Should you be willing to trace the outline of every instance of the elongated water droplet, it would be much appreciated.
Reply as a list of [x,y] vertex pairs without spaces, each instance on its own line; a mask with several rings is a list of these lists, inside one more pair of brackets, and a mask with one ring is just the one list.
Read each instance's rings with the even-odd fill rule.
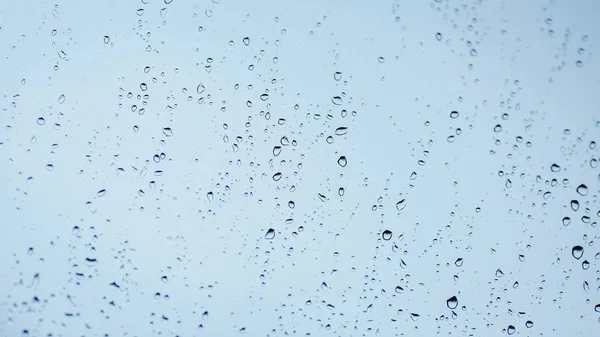
[[341,97],[339,96],[333,96],[331,100],[334,105],[341,105],[342,103],[343,102]]
[[455,261],[455,265],[458,267],[461,267],[463,264],[463,258],[459,258]]
[[279,181],[282,177],[282,173],[280,172],[275,173],[273,176],[273,180],[275,181]]
[[584,250],[582,246],[577,245],[572,248],[572,255],[575,259],[579,259],[583,256]]
[[275,146],[273,149],[273,154],[274,156],[278,156],[281,152],[282,151],[282,147],[280,146]]
[[335,135],[340,136],[347,134],[348,131],[347,127],[338,127],[335,131]]
[[579,208],[579,202],[576,200],[571,200],[570,204],[573,211],[577,211]]
[[453,119],[455,119],[459,117],[459,112],[455,111],[451,111],[450,116]]
[[98,197],[102,197],[106,194],[106,190],[104,189],[102,189],[98,191],[97,194]]

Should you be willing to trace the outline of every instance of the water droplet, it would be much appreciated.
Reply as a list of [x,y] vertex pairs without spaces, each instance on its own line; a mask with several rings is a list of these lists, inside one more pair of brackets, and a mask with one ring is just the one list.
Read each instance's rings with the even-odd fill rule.
[[275,146],[273,149],[273,154],[274,156],[278,156],[281,152],[282,151],[282,147],[280,146]]
[[453,296],[448,299],[447,299],[446,303],[448,308],[452,310],[456,309],[458,305],[458,301],[456,296]]
[[581,67],[583,66],[583,62],[580,60],[576,61],[577,68],[578,67],[582,68]]
[[594,309],[595,311],[600,313],[600,304],[596,304],[598,305],[595,305]]
[[63,94],[61,94],[58,99],[58,103],[61,104],[63,104],[65,102],[66,98],[67,97]]
[[478,53],[476,49],[471,49],[470,51],[470,55],[475,57],[475,55],[476,57]]
[[260,97],[261,100],[264,101],[268,100],[269,99],[269,95],[267,94],[262,94]]
[[442,39],[442,34],[438,32],[437,34],[436,32],[436,39],[437,41],[441,41]]
[[403,293],[404,289],[402,287],[398,286],[395,287],[395,292],[398,293]]
[[584,250],[582,246],[577,245],[572,248],[572,256],[577,259],[579,259],[583,256]]
[[169,127],[165,127],[167,128],[163,128],[163,134],[167,137],[171,137],[173,134],[173,132],[171,128]]
[[551,171],[554,172],[559,172],[561,170],[560,166],[556,164],[552,164],[551,167]]
[[389,230],[384,230],[382,234],[382,238],[387,241],[391,239],[392,237],[392,232]]
[[273,180],[275,181],[279,181],[282,177],[282,173],[280,172],[275,173],[273,176]]
[[244,37],[242,41],[243,41],[244,45],[248,46],[250,43],[250,38],[248,37]]
[[417,321],[420,317],[420,315],[415,313],[411,313],[411,315],[410,316],[413,321]]
[[401,200],[396,203],[396,207],[399,213],[400,212],[406,207],[406,204],[405,199],[403,199]]
[[504,274],[502,270],[501,269],[497,269],[495,273],[496,277],[498,277],[499,278],[504,276]]
[[332,144],[334,140],[332,136],[328,136],[326,139],[326,141],[328,144]]
[[338,162],[338,163],[341,167],[345,167],[347,164],[347,160],[345,156],[341,156],[341,158],[340,156],[337,162]]
[[104,44],[108,44],[110,41],[110,37],[108,36],[104,36],[103,39],[104,40]]
[[344,196],[345,192],[345,189],[342,187],[341,186],[338,190],[338,195],[340,196]]
[[142,16],[144,13],[144,9],[142,8],[138,9],[137,8],[136,12],[138,16]]
[[201,82],[197,87],[197,92],[198,94],[202,94],[204,92],[206,88],[205,87]]
[[37,124],[40,125],[44,125],[45,123],[45,119],[43,117],[39,117],[37,120]]
[[563,227],[564,225],[565,227],[569,225],[570,225],[571,221],[571,218],[569,217],[564,217],[562,220]]
[[347,134],[348,131],[347,127],[338,127],[335,131],[335,135],[340,136]]
[[463,264],[463,258],[459,258],[455,261],[455,265],[458,267],[461,267]]
[[573,211],[577,211],[579,208],[579,202],[576,200],[571,200],[570,204]]
[[33,254],[34,250],[33,246],[32,248],[31,246],[29,249],[28,247],[27,254],[30,256]]
[[342,76],[342,72],[334,72],[334,80],[339,81],[341,80]]
[[582,262],[582,266],[583,270],[588,270],[590,266],[590,265],[589,261],[585,260]]
[[207,195],[207,198],[209,202],[213,202],[214,198],[214,194],[211,190],[211,192],[209,192],[205,195]]
[[506,188],[511,188],[512,186],[512,181],[509,179],[507,179],[505,183]]
[[453,119],[455,119],[459,117],[459,112],[455,111],[451,111],[450,116]]
[[162,275],[161,280],[163,283],[167,283],[168,282],[168,278],[167,276],[163,276]]
[[142,91],[146,91],[147,89],[147,85],[146,83],[142,83],[140,84],[140,88]]
[[379,63],[384,63],[385,62],[385,58],[380,56],[381,57],[377,57],[379,58],[377,59]]
[[497,133],[502,131],[502,126],[499,124],[497,124],[493,129],[493,131]]
[[265,235],[265,239],[269,239],[270,240],[274,238],[275,236],[275,230],[273,228],[269,228],[266,234]]
[[341,105],[342,103],[342,98],[339,96],[333,96],[331,100],[334,105]]
[[102,189],[98,191],[97,194],[98,197],[101,197],[105,196],[106,192],[106,190],[104,189]]
[[580,194],[582,196],[586,196],[588,193],[588,189],[586,185],[582,184],[578,186],[576,190],[578,194]]

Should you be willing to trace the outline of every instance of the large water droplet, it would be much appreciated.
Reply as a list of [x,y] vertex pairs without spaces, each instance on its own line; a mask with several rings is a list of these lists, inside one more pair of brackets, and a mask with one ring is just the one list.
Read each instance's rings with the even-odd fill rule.
[[455,111],[451,111],[450,116],[453,119],[455,119],[459,117],[459,112]]
[[273,154],[274,156],[278,156],[281,152],[282,151],[282,147],[280,146],[275,146],[273,149]]
[[335,134],[338,136],[341,136],[347,134],[348,130],[347,127],[339,127],[335,130]]
[[533,327],[533,322],[529,320],[525,323],[525,325],[528,329],[529,328]]
[[341,167],[345,167],[347,164],[347,160],[345,156],[341,156],[341,158],[340,156],[337,162],[338,162],[338,163]]
[[250,38],[248,37],[244,37],[242,41],[243,41],[244,45],[247,46],[250,44]]
[[275,230],[273,228],[269,228],[266,234],[265,235],[265,239],[269,239],[270,240],[274,238],[275,236]]
[[456,309],[458,305],[458,301],[456,296],[453,296],[448,299],[447,299],[446,303],[448,308],[452,310]]
[[579,259],[583,256],[584,250],[582,246],[577,245],[572,248],[572,256],[577,259]]
[[282,177],[282,173],[280,172],[275,173],[273,176],[273,180],[275,181],[279,181]]
[[559,172],[561,170],[560,166],[556,164],[552,164],[551,167],[551,171],[554,172]]
[[562,220],[563,227],[564,225],[565,227],[569,225],[571,222],[571,218],[569,217],[564,217]]
[[463,264],[463,258],[459,258],[455,261],[455,265],[458,267],[461,267]]
[[579,208],[579,202],[576,200],[571,200],[570,204],[573,211],[577,211]]
[[382,238],[387,241],[391,239],[392,237],[392,231],[388,230],[384,230],[382,234]]
[[342,103],[342,98],[339,96],[333,96],[331,100],[334,105],[341,105]]
[[509,325],[507,329],[508,336],[509,335],[511,335],[515,333],[516,332],[516,328],[514,326],[510,325]]
[[584,184],[582,184],[578,186],[576,190],[578,194],[580,194],[582,196],[586,196],[588,193],[588,189],[586,185]]

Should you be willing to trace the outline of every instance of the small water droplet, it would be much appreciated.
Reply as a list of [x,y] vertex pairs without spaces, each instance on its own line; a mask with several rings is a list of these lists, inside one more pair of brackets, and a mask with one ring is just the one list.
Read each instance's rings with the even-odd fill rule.
[[337,71],[339,72],[334,72],[334,80],[339,81],[341,80],[342,76],[342,72],[341,72]]
[[585,260],[582,262],[582,266],[583,270],[588,270],[590,266],[590,265],[589,261]]
[[562,220],[563,227],[564,225],[565,227],[569,225],[570,225],[571,221],[571,218],[569,217],[564,217]]
[[44,125],[45,123],[45,119],[43,117],[39,117],[37,120],[37,124],[40,125]]
[[582,246],[577,245],[572,248],[572,256],[577,259],[579,259],[583,256],[584,250]]
[[554,172],[559,172],[561,170],[560,166],[556,164],[552,164],[551,167],[551,171]]
[[446,302],[448,308],[452,310],[456,309],[458,305],[458,301],[456,296],[451,296],[453,297],[448,298]]
[[280,146],[275,146],[273,149],[273,154],[274,156],[278,156],[281,152],[282,151],[282,147]]
[[384,230],[382,234],[382,238],[387,241],[391,239],[392,237],[392,232],[389,230]]
[[459,112],[455,111],[451,111],[450,116],[453,119],[455,119],[459,117]]
[[339,96],[333,96],[331,100],[334,105],[341,105],[342,103],[343,102],[341,97]]
[[345,156],[341,156],[341,158],[340,156],[337,162],[338,162],[338,163],[341,167],[345,167],[347,164],[347,160]]
[[273,228],[269,228],[266,234],[265,235],[265,239],[269,239],[270,240],[274,238],[275,236],[275,230]]
[[380,56],[381,57],[377,57],[379,58],[377,59],[379,63],[384,63],[385,62],[385,58]]
[[404,289],[402,287],[398,286],[395,287],[395,292],[398,293],[403,293]]
[[163,283],[167,283],[168,282],[168,278],[167,276],[163,276],[162,275],[161,280]]
[[275,173],[273,176],[273,180],[275,181],[279,181],[282,177],[282,173],[280,172]]
[[98,191],[97,194],[98,197],[101,197],[105,196],[106,192],[106,190],[104,189],[102,189]]
[[146,91],[147,89],[147,85],[146,83],[142,83],[140,84],[140,88],[142,91]]
[[516,328],[514,326],[510,325],[509,325],[507,329],[508,336],[509,335],[511,335],[515,333],[516,332]]
[[497,133],[502,131],[502,126],[499,124],[497,124],[493,129],[493,131]]
[[165,127],[167,128],[163,128],[163,134],[167,137],[171,137],[173,134],[173,132],[171,128],[169,127]]
[[250,38],[248,37],[244,37],[242,41],[243,41],[244,45],[248,46],[250,43]]
[[104,40],[104,44],[108,44],[110,41],[110,37],[108,36],[104,36],[103,39]]
[[65,102],[66,98],[67,97],[63,94],[61,94],[58,99],[58,103],[61,104],[63,104]]
[[461,267],[463,264],[463,258],[459,258],[455,261],[455,265],[458,267]]
[[437,41],[441,41],[442,39],[442,35],[439,31],[437,34],[436,32],[436,39]]

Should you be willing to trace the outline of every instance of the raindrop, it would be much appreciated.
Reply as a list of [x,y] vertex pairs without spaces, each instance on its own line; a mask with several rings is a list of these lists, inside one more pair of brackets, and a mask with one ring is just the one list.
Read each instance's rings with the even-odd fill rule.
[[511,335],[515,333],[516,332],[516,328],[514,326],[510,325],[509,325],[507,329],[508,336],[509,335]]
[[282,173],[280,172],[275,173],[273,176],[273,180],[275,181],[279,181],[282,177]]
[[396,203],[396,207],[399,213],[400,212],[406,207],[406,204],[405,199],[403,199],[401,200]]
[[341,167],[345,167],[347,164],[347,160],[345,156],[341,156],[341,158],[340,156],[337,162],[338,162],[338,163]]
[[499,278],[504,276],[504,274],[501,269],[497,269],[495,273],[496,277],[498,277]]
[[600,304],[596,304],[594,309],[595,311],[600,313]]
[[147,85],[146,83],[142,83],[140,84],[140,88],[142,91],[146,91],[147,89]]
[[250,38],[248,37],[244,37],[242,41],[243,41],[244,45],[248,46],[250,43]]
[[447,299],[446,303],[448,308],[452,310],[456,309],[458,305],[458,301],[456,296],[453,296],[448,299]]
[[392,237],[392,232],[389,230],[384,230],[382,234],[382,238],[387,241],[391,239]]
[[579,202],[576,200],[571,200],[570,204],[573,211],[577,211],[579,208]]
[[202,94],[204,92],[206,88],[205,87],[201,82],[197,87],[197,92],[198,94]]
[[67,97],[63,94],[61,94],[58,99],[58,103],[61,104],[63,104],[65,102],[66,98]]
[[161,280],[163,283],[167,283],[168,282],[168,278],[167,276],[163,276],[162,275]]
[[108,44],[110,41],[110,37],[108,36],[104,36],[103,39],[104,40],[104,44]]
[[562,220],[563,227],[564,225],[565,227],[569,225],[571,222],[571,218],[569,217],[564,217]]
[[348,131],[347,127],[338,127],[335,131],[335,135],[340,136],[347,134]]
[[211,190],[211,192],[208,192],[206,195],[209,202],[213,202],[214,198],[214,194]]
[[582,196],[586,196],[588,193],[588,189],[586,185],[582,184],[578,186],[576,190],[578,194],[580,194]]
[[262,94],[260,97],[261,100],[264,101],[268,100],[269,99],[269,95],[267,94]]
[[497,133],[502,131],[502,126],[499,124],[497,124],[493,129],[493,131]]
[[265,235],[265,239],[269,239],[270,240],[274,238],[275,236],[275,230],[273,228],[269,228],[266,234]]
[[525,326],[528,328],[532,328],[533,326],[533,322],[529,320],[525,323]]
[[453,111],[450,113],[450,117],[453,119],[455,119],[459,117],[459,112],[455,111]]
[[404,289],[402,287],[398,286],[395,287],[395,292],[398,293],[403,293]]
[[339,96],[333,96],[331,100],[334,105],[341,105],[342,103],[342,98]]
[[278,156],[281,152],[282,151],[282,147],[280,146],[275,146],[273,149],[273,154],[274,156]]
[[583,256],[584,250],[582,246],[577,245],[572,248],[572,256],[577,259],[579,259]]
[[458,267],[461,267],[463,264],[463,258],[459,258],[455,261],[455,265]]
[[442,34],[438,32],[437,34],[436,32],[436,39],[437,41],[441,41],[442,39]]
[[378,59],[377,59],[379,63],[384,63],[385,61],[384,57],[380,57],[382,56],[378,57]]
[[339,81],[341,80],[342,76],[342,72],[334,72],[334,80]]
[[344,196],[345,190],[343,187],[340,187],[338,190],[338,195],[340,196]]
[[98,197],[102,197],[106,194],[106,190],[104,189],[102,189],[98,191],[97,194]]
[[163,128],[163,134],[167,137],[171,137],[173,134],[173,132],[171,128],[169,127],[165,127],[167,128]]
[[584,270],[588,270],[590,266],[590,265],[589,261],[585,260],[582,263],[582,269]]
[[39,117],[37,120],[37,124],[40,125],[44,125],[45,123],[45,119],[43,117]]
[[554,172],[559,172],[561,170],[560,166],[556,164],[552,164],[551,167],[551,171]]

